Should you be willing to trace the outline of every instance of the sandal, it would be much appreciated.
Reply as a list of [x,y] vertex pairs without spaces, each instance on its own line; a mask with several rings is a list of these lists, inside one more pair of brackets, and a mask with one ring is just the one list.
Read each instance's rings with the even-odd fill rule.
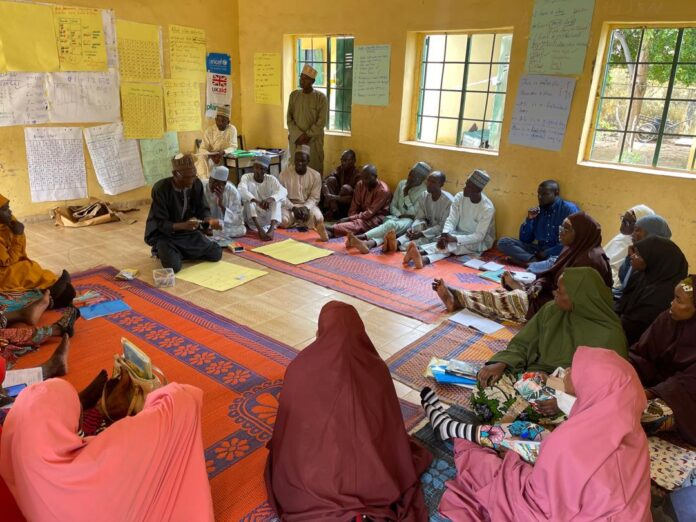
[[62,317],[55,324],[60,328],[61,334],[67,333],[70,338],[74,335],[74,326],[76,321],[81,315],[80,311],[76,308],[71,306],[64,311]]

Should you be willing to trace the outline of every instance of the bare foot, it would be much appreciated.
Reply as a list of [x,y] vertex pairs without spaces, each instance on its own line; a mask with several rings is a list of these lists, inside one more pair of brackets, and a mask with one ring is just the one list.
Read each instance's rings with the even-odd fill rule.
[[345,245],[346,248],[350,248],[352,246],[351,243],[351,237],[353,237],[353,233],[352,232],[348,232],[348,233],[346,236],[345,243],[344,241]]
[[511,273],[505,270],[502,275],[501,282],[504,288],[508,288],[511,290],[519,290],[524,289],[523,285],[514,279]]
[[443,279],[434,279],[432,286],[442,301],[449,313],[455,311],[455,302],[454,297],[452,293],[448,288]]
[[55,377],[60,377],[66,375],[68,371],[68,362],[67,360],[70,343],[68,335],[64,334],[60,343],[50,358],[41,366],[43,373],[43,378],[47,379]]
[[361,240],[357,237],[351,233],[349,240],[349,245],[355,248],[362,254],[369,254],[369,248],[366,243],[366,242]]
[[396,234],[395,230],[389,230],[384,237],[384,242],[382,248],[383,253],[393,252],[397,250],[396,247]]
[[323,242],[327,242],[329,238],[328,237],[327,231],[323,221],[316,225],[316,230],[319,236],[319,240]]
[[416,245],[414,244],[413,243],[412,254],[412,259],[414,263],[416,269],[422,269],[424,265],[424,260]]
[[413,257],[414,248],[415,246],[413,243],[409,243],[409,245],[404,256],[403,263],[404,266],[408,266],[409,263]]
[[27,324],[32,326],[36,326],[40,320],[41,316],[48,307],[50,302],[50,294],[49,290],[46,290],[41,298],[30,305],[21,311],[22,320]]

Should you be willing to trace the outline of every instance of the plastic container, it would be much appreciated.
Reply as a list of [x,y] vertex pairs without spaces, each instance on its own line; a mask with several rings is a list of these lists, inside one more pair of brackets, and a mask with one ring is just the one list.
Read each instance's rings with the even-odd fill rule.
[[175,274],[172,268],[162,268],[160,269],[153,269],[153,275],[154,283],[157,288],[167,288],[175,286]]

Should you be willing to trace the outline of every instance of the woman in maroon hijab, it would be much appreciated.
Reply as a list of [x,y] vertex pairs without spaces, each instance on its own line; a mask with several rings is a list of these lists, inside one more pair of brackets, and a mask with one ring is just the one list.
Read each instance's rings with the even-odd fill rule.
[[283,521],[348,521],[363,516],[375,521],[424,521],[428,519],[419,479],[431,462],[431,454],[410,440],[406,432],[399,405],[388,368],[375,349],[355,308],[346,304],[334,301],[325,305],[320,313],[316,341],[302,351],[287,368],[273,436],[268,446],[270,451],[265,475],[269,501]]
[[696,276],[692,275],[676,285],[670,309],[661,313],[635,344],[629,349],[629,359],[635,368],[645,388],[645,393],[649,403],[641,421],[648,435],[659,431],[676,430],[684,440],[692,444],[696,444],[696,297],[694,290]]

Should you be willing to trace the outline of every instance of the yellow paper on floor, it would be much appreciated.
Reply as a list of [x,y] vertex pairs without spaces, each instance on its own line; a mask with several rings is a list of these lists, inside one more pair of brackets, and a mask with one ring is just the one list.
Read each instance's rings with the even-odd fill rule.
[[219,262],[202,262],[185,268],[176,274],[176,278],[186,281],[217,291],[225,291],[267,274],[267,272],[246,267],[226,262],[221,261]]
[[259,247],[252,249],[253,252],[260,253],[268,256],[294,265],[298,265],[313,260],[331,255],[333,252],[329,250],[315,247],[292,239],[287,240]]

